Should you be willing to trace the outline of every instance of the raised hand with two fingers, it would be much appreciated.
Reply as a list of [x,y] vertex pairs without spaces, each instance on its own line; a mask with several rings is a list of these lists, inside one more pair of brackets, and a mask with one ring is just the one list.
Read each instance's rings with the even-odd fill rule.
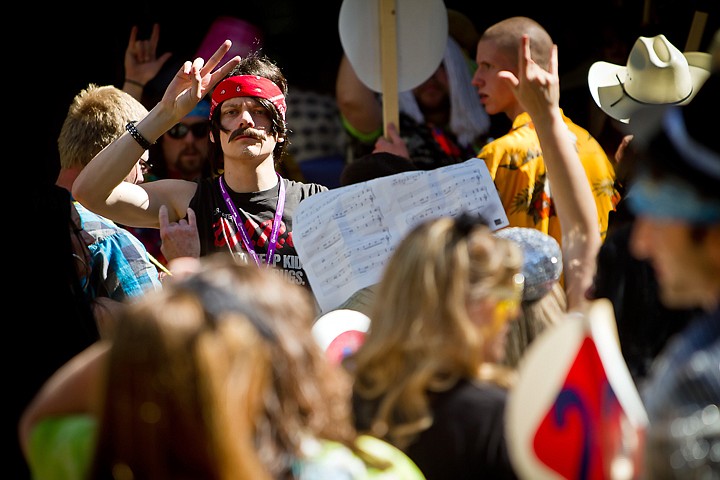
[[240,57],[236,56],[227,61],[224,65],[214,70],[224,56],[230,49],[233,43],[226,39],[209,59],[196,58],[192,61],[185,61],[171,81],[158,105],[166,112],[171,112],[175,123],[190,112],[204,96],[210,92],[240,61]]
[[523,35],[521,49],[519,53],[518,76],[509,71],[501,71],[497,75],[505,80],[523,107],[534,120],[538,121],[550,112],[559,108],[560,91],[558,69],[558,56],[557,45],[553,46],[548,70],[544,69],[531,58],[531,49],[529,35]]

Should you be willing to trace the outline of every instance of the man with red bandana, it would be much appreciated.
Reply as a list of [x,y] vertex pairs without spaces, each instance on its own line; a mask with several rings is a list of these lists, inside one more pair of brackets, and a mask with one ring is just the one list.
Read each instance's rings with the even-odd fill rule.
[[[183,234],[186,241],[179,255],[202,256],[218,252],[230,252],[238,261],[281,269],[288,280],[308,287],[308,282],[294,246],[292,235],[292,215],[299,202],[310,195],[327,190],[326,186],[310,183],[301,183],[282,178],[274,168],[281,162],[287,146],[286,104],[287,82],[279,68],[269,59],[256,52],[242,58],[236,56],[220,67],[218,62],[231,47],[228,40],[206,61],[200,58],[185,62],[168,86],[161,100],[144,118],[128,124],[128,132],[95,157],[75,182],[73,194],[86,207],[125,225],[168,229]],[[121,181],[142,153],[164,133],[178,123],[211,90],[210,117],[210,159],[213,171],[212,176],[194,181],[167,179],[135,186]]]

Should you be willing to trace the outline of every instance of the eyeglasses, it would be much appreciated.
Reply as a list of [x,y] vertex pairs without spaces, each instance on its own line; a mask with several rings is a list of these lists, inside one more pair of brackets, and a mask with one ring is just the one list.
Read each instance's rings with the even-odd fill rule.
[[167,132],[170,137],[176,139],[180,139],[185,138],[188,132],[192,132],[193,136],[197,138],[207,137],[209,129],[209,123],[205,121],[194,124],[188,125],[182,123],[178,123],[169,130]]
[[139,161],[140,162],[141,170],[144,175],[149,174],[153,167],[152,163],[141,158]]

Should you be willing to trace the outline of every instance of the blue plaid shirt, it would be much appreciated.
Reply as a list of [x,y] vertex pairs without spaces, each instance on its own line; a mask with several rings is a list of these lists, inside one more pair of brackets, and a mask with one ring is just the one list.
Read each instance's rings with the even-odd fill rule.
[[74,202],[81,220],[82,228],[96,240],[88,247],[91,255],[90,278],[85,288],[86,292],[91,299],[104,296],[119,301],[139,296],[148,291],[161,289],[157,268],[149,259],[147,250],[141,242],[128,231],[120,227],[108,219],[86,209],[79,202]]

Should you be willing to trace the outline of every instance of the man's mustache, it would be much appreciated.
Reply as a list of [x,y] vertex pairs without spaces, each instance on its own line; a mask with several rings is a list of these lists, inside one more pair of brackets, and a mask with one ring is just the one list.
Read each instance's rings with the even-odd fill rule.
[[229,137],[228,141],[230,142],[235,138],[239,136],[243,136],[257,139],[264,142],[267,138],[266,134],[261,130],[254,129],[254,128],[249,127],[242,129],[238,129],[232,132]]

